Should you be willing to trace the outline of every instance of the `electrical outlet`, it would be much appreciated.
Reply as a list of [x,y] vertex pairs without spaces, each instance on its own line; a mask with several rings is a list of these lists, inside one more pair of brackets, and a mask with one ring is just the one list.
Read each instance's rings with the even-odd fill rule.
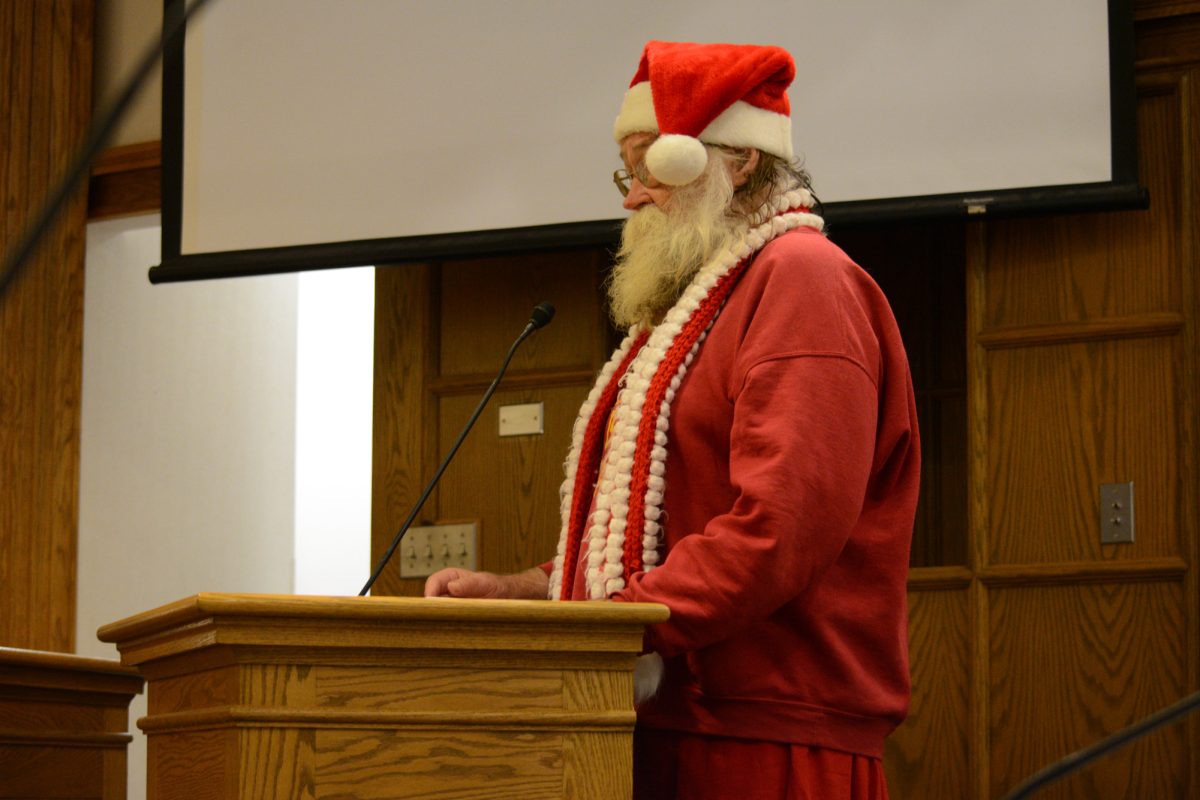
[[400,574],[402,578],[416,578],[428,576],[441,569],[448,567],[459,567],[475,570],[476,563],[477,526],[473,523],[442,524],[410,528],[405,535],[400,548]]
[[1126,483],[1102,484],[1100,488],[1100,504],[1101,544],[1133,543],[1135,533],[1133,495],[1133,482]]

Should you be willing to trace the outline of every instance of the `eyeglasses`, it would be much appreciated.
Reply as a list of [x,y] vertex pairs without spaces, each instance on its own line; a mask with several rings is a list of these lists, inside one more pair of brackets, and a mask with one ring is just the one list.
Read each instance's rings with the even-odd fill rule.
[[619,169],[613,172],[613,182],[623,197],[627,197],[631,189],[631,181],[636,178],[646,189],[654,189],[662,186],[661,182],[652,177],[645,165],[644,161],[639,161],[633,168],[632,172],[624,169]]

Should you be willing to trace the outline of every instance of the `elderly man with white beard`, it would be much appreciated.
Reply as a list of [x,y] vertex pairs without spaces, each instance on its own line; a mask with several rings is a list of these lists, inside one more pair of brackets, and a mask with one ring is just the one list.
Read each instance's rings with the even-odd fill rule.
[[873,281],[823,234],[806,175],[793,159],[787,90],[795,74],[791,55],[776,47],[649,42],[613,129],[624,167],[613,176],[630,212],[608,289],[613,322],[629,332],[595,383],[576,420],[561,496],[562,530],[555,560],[513,576],[445,569],[427,580],[426,596],[582,599],[664,603],[671,619],[648,629],[638,671],[634,780],[636,798],[886,798],[882,742],[905,716],[910,691],[907,658],[906,575],[919,478],[919,447],[914,397],[906,357],[889,304]]

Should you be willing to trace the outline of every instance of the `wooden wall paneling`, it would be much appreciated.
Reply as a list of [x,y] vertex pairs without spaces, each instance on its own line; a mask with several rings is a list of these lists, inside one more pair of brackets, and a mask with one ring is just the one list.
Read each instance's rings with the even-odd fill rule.
[[[1187,323],[1183,338],[1186,348],[1183,388],[1184,408],[1190,412],[1183,415],[1181,428],[1185,436],[1180,464],[1183,475],[1184,497],[1191,499],[1181,507],[1180,518],[1191,535],[1184,548],[1190,568],[1183,581],[1188,606],[1192,611],[1186,617],[1188,675],[1192,676],[1188,691],[1200,690],[1200,544],[1200,461],[1200,370],[1196,366],[1200,351],[1200,222],[1200,138],[1200,125],[1196,122],[1200,111],[1200,36],[1200,4],[1192,4],[1197,13],[1192,19],[1196,46],[1189,50],[1192,60],[1189,70],[1180,77],[1181,111],[1185,143],[1180,171],[1182,185],[1189,187],[1181,199],[1181,219],[1190,221],[1181,232],[1181,258],[1187,267],[1184,272],[1183,293],[1190,306],[1186,308]],[[1200,714],[1192,713],[1190,721],[1190,766],[1193,792],[1200,784]]]
[[497,371],[509,346],[528,320],[530,310],[540,301],[550,301],[556,308],[556,316],[548,326],[527,339],[509,367],[514,376],[527,371],[593,371],[598,358],[608,359],[607,339],[596,286],[607,255],[601,250],[577,250],[445,263],[440,266],[440,344],[437,377],[444,379],[461,376],[475,377],[485,387]]
[[[537,302],[548,299],[558,310],[551,325],[530,337],[516,355],[503,383],[419,516],[417,524],[441,521],[476,520],[480,523],[479,567],[501,573],[527,568],[553,555],[557,535],[558,491],[573,419],[612,343],[612,331],[605,321],[599,288],[608,254],[596,249],[450,262],[421,268],[419,275],[406,265],[377,271],[376,355],[372,542],[378,559],[397,528],[457,436]],[[545,401],[545,435],[498,438],[497,413],[501,404]],[[396,560],[381,579],[379,594],[420,595],[425,579],[400,579]]]
[[[979,221],[967,225],[965,250],[966,270],[966,312],[968,384],[968,440],[967,481],[968,486],[967,567],[975,575],[987,562],[986,547],[990,508],[990,489],[987,482],[988,464],[991,443],[987,434],[989,411],[986,392],[987,364],[986,354],[978,342],[983,326],[983,309],[986,303],[987,253],[987,227]],[[988,593],[982,582],[975,579],[968,590],[972,629],[969,651],[972,668],[969,696],[969,761],[973,778],[971,791],[966,797],[982,799],[989,796],[990,777],[989,724],[990,667],[987,636],[988,624]]]
[[[552,324],[529,338],[515,357],[507,377],[440,483],[430,520],[479,519],[479,568],[504,573],[526,569],[553,557],[558,535],[558,491],[575,416],[609,350],[612,335],[604,317],[599,286],[608,257],[604,250],[594,249],[446,263],[439,267],[437,372],[429,387],[438,408],[438,426],[432,430],[436,453],[447,452],[537,301],[548,300],[558,309]],[[498,413],[501,405],[538,402],[545,403],[544,434],[504,438],[498,435]]]
[[[1180,555],[1180,549],[1179,392],[1180,349],[1177,336],[996,350],[990,352],[987,385],[989,441],[1005,443],[988,462],[988,485],[993,506],[988,529],[988,565],[1022,563],[1059,563],[1108,559],[1142,559]],[[1102,545],[1099,539],[1099,484],[1129,481],[1135,484],[1136,541],[1132,544]]]
[[1151,211],[1066,215],[988,222],[986,307],[982,309],[985,331],[994,334],[1007,329],[1088,321],[1133,318],[1180,310],[1179,235],[1185,224],[1180,215],[1181,107],[1178,87],[1158,82],[1143,82],[1138,107],[1139,130],[1144,131],[1139,152],[1141,178],[1151,193]]
[[1134,4],[1135,8],[1135,19],[1139,22],[1158,19],[1178,17],[1190,14],[1200,15],[1200,3],[1193,0],[1136,0]]
[[[1200,53],[1200,4],[1194,0],[1186,3],[1170,4],[1156,4],[1148,0],[1135,0],[1136,13],[1136,64],[1139,76],[1152,72],[1158,72],[1177,67],[1192,67],[1198,63],[1197,53]],[[1141,13],[1154,5],[1176,5],[1174,9],[1159,9],[1164,13]]]
[[[376,268],[373,413],[371,565],[364,569],[364,578],[383,555],[430,476],[423,471],[427,406],[425,389],[430,335],[430,267],[423,264]],[[381,575],[371,593],[380,595],[419,594],[423,581],[401,581],[395,560]]]
[[159,211],[161,204],[161,141],[155,141],[119,146],[103,151],[93,163],[88,189],[88,219],[95,220]]
[[[478,555],[479,567],[489,571],[507,573],[529,568],[554,557],[560,528],[558,491],[563,477],[563,465],[576,415],[591,387],[590,380],[565,386],[537,386],[498,392],[440,483],[437,516],[441,519],[483,519]],[[544,435],[498,437],[498,409],[504,404],[544,402]],[[440,449],[447,450],[478,399],[478,391],[467,394],[440,397]]]
[[[991,796],[999,796],[1039,769],[1138,720],[1184,696],[1188,685],[1185,591],[1178,581],[1003,589],[992,592],[990,625],[992,686],[990,709]],[[1048,798],[1189,797],[1189,740],[1185,727],[1176,724],[1111,755],[1038,795]]]
[[[970,481],[972,600],[975,617],[972,747],[976,797],[997,796],[1041,767],[1174,701],[1196,688],[1200,615],[1197,593],[1197,355],[1195,262],[1200,236],[1195,218],[1197,136],[1191,76],[1200,51],[1181,49],[1197,19],[1153,22],[1153,58],[1146,60],[1146,26],[1139,26],[1139,123],[1142,178],[1153,196],[1150,211],[997,221],[973,225],[968,236],[968,315],[970,379]],[[1068,782],[1044,792],[1047,797],[1191,797],[1200,781],[1200,760],[1195,753],[1200,721],[1189,720],[1103,761]],[[1131,479],[1137,484],[1138,542],[1127,546],[1099,546],[1096,483]]]
[[899,798],[964,798],[971,794],[969,697],[971,677],[970,657],[972,634],[969,596],[963,583],[970,584],[968,578],[951,588],[929,589],[915,588],[910,581],[909,602],[909,634],[910,664],[913,692],[908,718],[886,741],[884,761],[890,795]]
[[[1182,577],[1188,613],[1185,618],[1189,691],[1196,691],[1200,682],[1200,604],[1200,579],[1195,566],[1200,563],[1200,467],[1197,463],[1197,444],[1200,427],[1200,371],[1196,367],[1200,346],[1200,327],[1196,326],[1200,308],[1200,281],[1196,275],[1200,257],[1200,128],[1196,121],[1200,111],[1200,3],[1141,0],[1135,6],[1138,18],[1136,48],[1140,93],[1158,93],[1164,105],[1176,105],[1155,138],[1163,143],[1158,148],[1179,186],[1177,226],[1166,234],[1177,243],[1181,268],[1181,295],[1184,311],[1184,325],[1181,340],[1185,355],[1181,381],[1183,404],[1180,421],[1183,434],[1180,451],[1181,490],[1183,497],[1179,514],[1184,530],[1184,558],[1191,567]],[[1190,769],[1192,792],[1200,783],[1200,715],[1194,714],[1180,727],[1189,731],[1191,744]]]
[[[78,494],[80,392],[82,357],[82,309],[85,209],[83,191],[73,197],[0,305],[0,461],[0,603],[0,644],[66,652],[73,648]],[[82,139],[90,118],[92,1],[28,3],[5,0],[0,3],[0,70],[6,77],[0,97],[0,196],[3,208],[3,242],[14,243],[38,210]]]

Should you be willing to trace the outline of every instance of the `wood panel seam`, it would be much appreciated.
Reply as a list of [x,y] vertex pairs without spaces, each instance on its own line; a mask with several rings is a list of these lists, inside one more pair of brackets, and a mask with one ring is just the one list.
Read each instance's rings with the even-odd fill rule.
[[635,710],[532,712],[510,711],[374,711],[266,708],[254,706],[228,706],[216,708],[159,713],[138,720],[138,727],[147,734],[229,727],[282,728],[444,730],[477,728],[549,731],[632,730],[636,720]]
[[1030,564],[991,565],[979,570],[978,577],[988,587],[1023,585],[1075,585],[1088,583],[1170,581],[1177,580],[1188,573],[1188,564],[1182,558],[1161,558],[1121,561],[1089,561]]
[[1137,338],[1147,338],[1177,335],[1184,328],[1184,316],[1176,312],[1156,312],[1145,314],[1094,320],[996,328],[978,333],[977,341],[984,349],[991,350]]

